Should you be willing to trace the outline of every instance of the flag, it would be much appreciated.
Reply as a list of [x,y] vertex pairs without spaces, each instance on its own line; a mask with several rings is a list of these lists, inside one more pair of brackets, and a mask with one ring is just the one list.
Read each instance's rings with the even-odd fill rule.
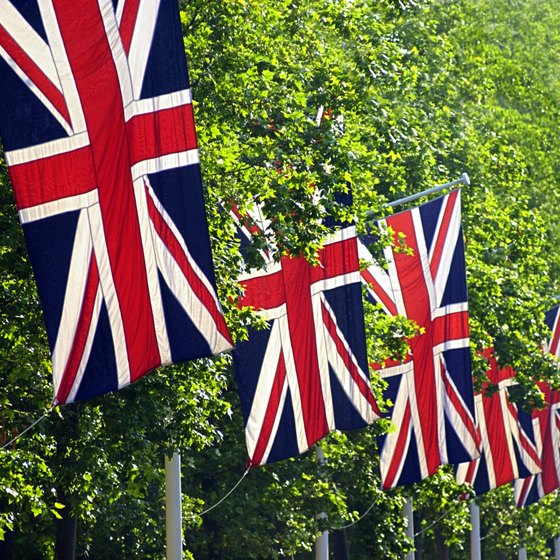
[[522,507],[536,502],[543,497],[560,487],[560,392],[551,389],[547,383],[540,382],[539,387],[544,395],[546,405],[544,409],[533,411],[534,428],[537,448],[541,461],[542,473],[516,480],[514,486],[515,500],[517,507]]
[[367,248],[371,240],[365,237],[360,247],[360,257],[370,264],[362,273],[370,301],[379,304],[390,316],[401,315],[415,321],[423,331],[410,341],[410,353],[402,363],[386,361],[378,371],[388,384],[385,396],[392,404],[387,415],[397,429],[379,438],[381,476],[384,489],[412,483],[434,474],[440,464],[455,464],[471,460],[479,456],[478,437],[475,426],[474,400],[469,345],[467,292],[461,218],[460,191],[455,191],[421,206],[392,216],[378,222],[379,229],[393,231],[396,246],[401,245],[399,234],[403,234],[406,248],[386,247],[384,254],[388,266],[386,270],[374,262]]
[[52,355],[55,401],[60,404],[84,399],[126,386],[159,365],[215,354],[232,347],[217,297],[205,214],[193,113],[177,4],[174,0],[55,0],[16,2],[0,0],[0,133],[42,305]]
[[[533,420],[537,446],[542,464],[542,473],[515,481],[514,485],[516,506],[520,507],[531,504],[560,487],[560,392],[552,389],[548,383],[540,382],[539,386],[546,404],[545,408],[533,411]],[[547,312],[545,316],[545,322],[551,330],[551,337],[544,346],[544,351],[560,358],[560,304]]]
[[545,314],[545,323],[551,331],[551,335],[543,349],[545,353],[549,353],[559,359],[560,359],[560,305],[556,305]]
[[540,457],[536,445],[531,414],[522,411],[509,399],[508,388],[515,383],[514,379],[515,373],[511,367],[499,368],[493,350],[489,348],[483,352],[489,364],[488,375],[490,383],[495,390],[491,391],[491,386],[486,384],[481,393],[477,394],[475,398],[477,422],[481,441],[481,457],[473,461],[459,465],[456,469],[457,482],[471,484],[478,495],[517,479],[539,473],[541,469]]
[[[238,343],[233,354],[238,386],[245,423],[245,432],[250,464],[259,465],[302,454],[332,429],[349,430],[366,426],[380,416],[370,386],[367,362],[356,233],[354,226],[339,229],[326,240],[318,255],[319,265],[311,265],[302,257],[284,256],[276,263],[268,253],[262,253],[266,264],[262,270],[253,270],[238,280],[245,291],[239,305],[252,307],[270,326],[264,330],[249,329],[248,341]],[[233,215],[245,239],[249,239],[259,227],[267,227],[265,222],[240,215],[234,207]]]

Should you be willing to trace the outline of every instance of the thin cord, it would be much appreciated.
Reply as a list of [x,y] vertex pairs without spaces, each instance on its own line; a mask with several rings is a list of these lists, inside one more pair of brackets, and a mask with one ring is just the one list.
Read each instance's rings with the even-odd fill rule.
[[507,520],[505,521],[503,521],[499,526],[482,537],[480,537],[480,541],[484,540],[489,537],[493,535],[501,529],[507,522]]
[[4,449],[9,446],[16,441],[35,426],[46,417],[51,413],[55,406],[54,401],[49,408],[41,417],[36,420],[29,426],[2,446],[0,449]]
[[418,536],[429,529],[436,524],[442,519],[448,515],[451,511],[452,510],[449,510],[445,512],[431,523],[427,526],[425,527],[421,530],[414,534],[414,538]]
[[251,468],[251,465],[249,465],[245,472],[236,484],[230,489],[228,493],[224,496],[216,503],[200,513],[201,514],[193,514],[193,517],[197,515],[202,516],[206,514],[215,508],[223,502],[233,493],[243,480],[246,476]]
[[376,496],[374,500],[365,512],[356,520],[349,524],[334,528],[336,530],[344,530],[349,528],[353,526],[359,522],[367,516],[373,508],[376,503],[377,503],[379,496]]

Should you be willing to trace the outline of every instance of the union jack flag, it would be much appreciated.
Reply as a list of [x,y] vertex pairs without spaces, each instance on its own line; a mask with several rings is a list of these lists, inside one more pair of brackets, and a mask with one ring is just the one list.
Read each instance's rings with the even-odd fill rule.
[[202,191],[193,113],[178,10],[175,0],[31,0],[24,2],[0,1],[0,130],[17,203],[41,297],[52,356],[55,399],[58,404],[81,400],[125,386],[159,365],[218,353],[232,347],[216,292]]
[[401,315],[415,321],[424,331],[410,340],[410,353],[402,363],[387,361],[379,369],[379,374],[389,383],[385,396],[393,403],[388,414],[397,430],[381,437],[379,442],[382,482],[385,489],[415,482],[434,474],[440,464],[455,464],[471,460],[479,456],[479,442],[476,430],[469,343],[467,292],[461,218],[460,191],[455,191],[417,208],[399,213],[378,222],[379,229],[394,231],[395,247],[399,244],[398,233],[404,234],[407,251],[386,246],[384,253],[388,268],[384,269],[373,261],[367,246],[371,240],[366,237],[360,247],[360,257],[370,264],[361,274],[371,301],[380,305],[390,316]]
[[[238,280],[245,290],[239,305],[253,307],[269,324],[270,328],[265,330],[249,329],[249,341],[238,343],[233,355],[246,430],[246,439],[250,464],[259,465],[298,455],[306,451],[316,442],[334,429],[349,430],[366,426],[380,416],[370,386],[367,362],[356,233],[354,226],[338,230],[327,239],[319,254],[319,265],[313,267],[302,257],[282,257],[280,262],[274,262],[268,253],[262,254],[267,264],[263,270],[254,270]],[[250,239],[260,221],[249,222],[234,209],[234,216],[245,238]]]
[[[514,485],[516,505],[520,507],[533,503],[560,487],[560,392],[552,389],[548,383],[540,382],[539,387],[544,396],[546,405],[544,409],[533,411],[533,420],[537,446],[542,464],[542,473],[515,481]],[[544,351],[560,358],[560,304],[548,311],[544,320],[552,332],[550,339],[544,346]]]
[[515,383],[514,379],[515,373],[511,367],[499,369],[493,350],[487,349],[483,354],[489,363],[488,376],[490,383],[498,388],[490,394],[488,384],[484,387],[482,393],[478,393],[475,398],[478,426],[481,442],[481,455],[479,459],[459,465],[456,470],[456,478],[459,483],[467,483],[473,486],[477,495],[506,484],[518,478],[530,476],[541,472],[541,463],[535,439],[531,414],[522,411],[509,399],[508,388]]

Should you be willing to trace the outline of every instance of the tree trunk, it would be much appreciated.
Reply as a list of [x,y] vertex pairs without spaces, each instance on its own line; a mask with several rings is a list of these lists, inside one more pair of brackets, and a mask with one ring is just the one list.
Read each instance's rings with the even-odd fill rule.
[[413,514],[414,524],[415,530],[417,531],[417,535],[414,538],[414,542],[415,552],[414,554],[415,560],[424,560],[424,532],[421,531],[421,520],[422,522],[421,512],[415,510]]
[[12,560],[13,556],[12,557],[13,551],[13,531],[6,531],[4,535],[4,540],[0,540],[0,559],[5,560]]
[[76,462],[75,454],[68,457],[65,456],[69,441],[77,439],[79,435],[79,405],[71,405],[66,408],[66,416],[63,428],[63,432],[57,438],[57,453],[61,464],[65,465],[67,474],[69,473],[70,481],[66,480],[63,476],[58,480],[56,485],[57,491],[57,500],[65,507],[59,511],[61,518],[56,520],[56,536],[54,560],[75,560],[76,552],[77,530],[77,518],[74,513],[71,504],[71,499],[66,490],[72,477]]
[[57,520],[56,527],[55,560],[75,560],[76,541],[77,533],[77,518],[62,510],[62,519]]
[[346,532],[343,528],[343,530],[336,530],[332,532],[333,539],[334,555],[335,560],[350,560]]
[[443,536],[440,530],[436,528],[435,534],[437,545],[437,556],[438,560],[449,560],[449,547],[445,543]]

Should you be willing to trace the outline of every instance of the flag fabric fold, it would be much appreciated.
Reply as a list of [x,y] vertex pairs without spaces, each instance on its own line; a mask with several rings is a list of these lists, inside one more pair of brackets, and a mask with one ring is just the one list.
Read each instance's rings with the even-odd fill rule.
[[390,315],[401,315],[415,321],[423,331],[410,341],[410,353],[402,363],[384,362],[377,371],[388,383],[385,397],[392,403],[387,415],[395,426],[395,431],[379,437],[380,463],[383,488],[389,488],[415,482],[432,475],[441,464],[455,464],[471,460],[479,456],[479,440],[475,425],[474,400],[469,345],[468,310],[464,252],[461,222],[460,191],[455,191],[419,207],[396,214],[376,223],[381,230],[393,232],[394,245],[385,248],[386,269],[376,264],[367,248],[372,238],[363,237],[360,247],[360,257],[370,264],[362,272],[362,281],[366,284],[369,299],[383,308]]
[[174,0],[62,0],[17,2],[0,0],[0,131],[20,217],[38,285],[52,356],[55,399],[59,404],[81,400],[123,387],[160,365],[214,354],[231,348],[231,342],[217,296],[203,198],[193,112],[177,4]]
[[533,431],[532,415],[521,410],[509,400],[508,389],[514,382],[515,373],[511,367],[499,368],[492,348],[483,352],[489,364],[488,375],[489,383],[484,386],[482,392],[475,396],[477,423],[481,441],[481,456],[473,461],[457,465],[456,476],[458,482],[472,485],[477,495],[511,482],[516,479],[533,475],[541,472],[541,462]]
[[[248,341],[238,343],[233,353],[235,369],[245,424],[246,442],[251,465],[259,465],[295,456],[301,454],[332,430],[350,430],[366,426],[380,416],[371,390],[367,359],[356,233],[353,225],[336,230],[326,241],[318,255],[319,265],[311,265],[302,257],[283,256],[276,263],[267,252],[262,254],[267,264],[264,269],[252,271],[238,280],[245,291],[239,306],[249,306],[268,322],[269,329],[261,330],[249,329]],[[249,216],[241,216],[235,207],[232,213],[243,243],[249,242],[258,226],[266,226],[263,220],[251,220]]]

